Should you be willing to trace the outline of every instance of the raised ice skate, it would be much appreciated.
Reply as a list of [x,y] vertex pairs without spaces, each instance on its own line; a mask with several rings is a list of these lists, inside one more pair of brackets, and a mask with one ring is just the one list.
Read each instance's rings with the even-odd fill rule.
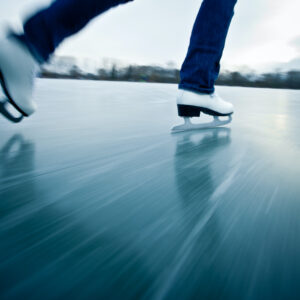
[[[3,90],[7,98],[4,102],[1,102],[0,109],[0,113],[1,113],[10,120],[14,122],[21,120],[23,116],[27,117],[35,111],[36,106],[32,99],[34,79],[39,68],[37,61],[33,57],[25,45],[24,45],[13,36],[8,36],[0,41],[0,82]],[[22,115],[17,118],[12,115],[7,108],[8,102]]]
[[[234,109],[232,104],[222,99],[216,92],[212,94],[203,94],[184,90],[180,90],[177,99],[178,115],[184,119],[184,123],[185,124],[173,127],[172,131],[177,132],[191,130],[203,129],[212,128],[225,125],[231,122]],[[196,124],[192,123],[190,119],[193,117],[200,117],[200,112],[213,116],[213,121],[208,123],[202,123]],[[224,120],[222,120],[218,117],[228,117]]]

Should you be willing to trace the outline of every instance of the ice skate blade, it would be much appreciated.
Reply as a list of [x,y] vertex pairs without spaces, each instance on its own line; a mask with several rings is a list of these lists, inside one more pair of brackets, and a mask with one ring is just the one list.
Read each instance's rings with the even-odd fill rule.
[[10,95],[6,86],[6,85],[3,74],[2,73],[0,69],[0,84],[3,91],[8,100],[4,102],[9,102],[19,113],[26,117],[28,117],[28,116],[14,101]]
[[18,123],[22,121],[24,117],[23,115],[17,116],[17,117],[13,115],[8,111],[7,107],[9,103],[9,101],[7,100],[3,102],[0,102],[0,114],[4,116],[5,118],[13,123]]
[[220,120],[219,117],[215,116],[214,115],[214,119],[212,122],[199,124],[193,124],[190,120],[190,118],[185,117],[184,120],[185,123],[182,125],[176,126],[172,128],[172,133],[175,133],[180,132],[193,130],[210,129],[229,124],[232,120],[232,116],[230,115],[227,120]]

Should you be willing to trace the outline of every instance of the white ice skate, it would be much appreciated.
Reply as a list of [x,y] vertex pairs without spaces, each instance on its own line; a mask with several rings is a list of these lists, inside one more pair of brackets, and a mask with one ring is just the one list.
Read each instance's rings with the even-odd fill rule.
[[[204,129],[213,128],[225,125],[231,122],[232,118],[231,116],[234,111],[232,104],[223,100],[217,93],[209,94],[202,94],[190,91],[180,90],[177,100],[178,114],[179,116],[184,118],[184,123],[185,124],[173,127],[172,132],[178,132],[190,130]],[[213,116],[214,120],[208,123],[193,124],[190,120],[190,118],[195,117],[199,117],[201,112]],[[220,120],[219,117],[228,117],[224,120]]]
[[[5,101],[0,103],[0,112],[11,121],[18,122],[22,120],[23,116],[27,117],[35,111],[36,106],[32,99],[34,79],[39,69],[39,65],[33,57],[25,45],[24,45],[13,36],[8,36],[0,41],[0,81],[3,91],[7,98]],[[8,102],[22,115],[18,117],[13,116],[8,109]]]

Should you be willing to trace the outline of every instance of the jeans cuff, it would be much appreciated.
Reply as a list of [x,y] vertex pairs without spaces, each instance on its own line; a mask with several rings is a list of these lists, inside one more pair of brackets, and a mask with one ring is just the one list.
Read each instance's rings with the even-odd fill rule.
[[12,33],[11,35],[16,39],[25,47],[26,47],[31,54],[38,63],[38,64],[42,64],[46,62],[45,61],[41,55],[38,52],[35,48],[28,40],[24,34],[20,34]]
[[214,87],[212,88],[202,88],[196,85],[184,83],[180,83],[178,87],[179,87],[179,89],[191,91],[200,93],[205,94],[210,94],[214,93],[215,89]]

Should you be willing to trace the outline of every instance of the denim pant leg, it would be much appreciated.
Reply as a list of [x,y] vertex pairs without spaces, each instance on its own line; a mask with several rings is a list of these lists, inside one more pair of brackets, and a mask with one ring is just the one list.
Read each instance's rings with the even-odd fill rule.
[[194,25],[187,55],[180,71],[181,80],[179,86],[180,89],[192,90],[197,92],[210,94],[214,92],[214,84],[219,74],[220,68],[220,62],[222,55],[229,26],[234,13],[234,7],[237,1],[238,0],[204,0],[202,4]]
[[38,12],[27,20],[24,25],[24,35],[20,37],[27,45],[38,61],[42,63],[47,61],[50,56],[64,39],[78,32],[92,19],[98,15],[113,7],[134,0],[55,0],[49,7]]

